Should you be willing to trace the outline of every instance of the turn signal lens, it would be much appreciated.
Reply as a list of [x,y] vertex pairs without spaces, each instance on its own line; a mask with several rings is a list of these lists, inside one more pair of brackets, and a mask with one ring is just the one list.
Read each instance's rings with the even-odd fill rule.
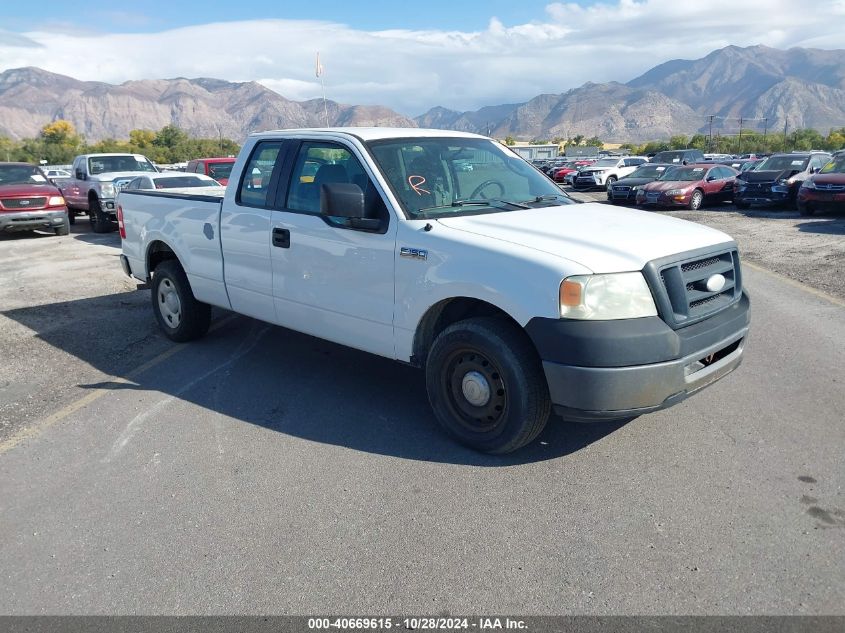
[[564,306],[574,307],[579,306],[582,302],[582,285],[576,281],[564,280],[560,287],[560,303]]

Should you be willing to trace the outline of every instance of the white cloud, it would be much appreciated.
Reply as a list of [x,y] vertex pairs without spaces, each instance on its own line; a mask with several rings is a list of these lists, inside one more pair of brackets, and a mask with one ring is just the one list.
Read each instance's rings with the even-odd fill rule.
[[798,9],[793,0],[715,0],[693,3],[670,0],[621,0],[588,6],[569,3],[549,4],[546,21],[507,26],[492,16],[486,30],[477,32],[392,30],[367,32],[331,22],[275,20],[214,23],[151,33],[111,34],[73,34],[63,30],[0,35],[0,70],[32,65],[80,79],[119,83],[130,79],[209,76],[234,81],[258,80],[287,97],[297,100],[320,97],[320,84],[314,73],[314,53],[321,51],[327,97],[346,103],[387,105],[405,114],[416,115],[437,104],[463,110],[502,103],[522,101],[541,93],[558,93],[590,81],[627,81],[655,65],[671,59],[695,59],[729,44],[741,46],[760,44],[776,47],[806,46],[824,48],[841,48],[845,19],[842,0],[815,2],[811,11]]

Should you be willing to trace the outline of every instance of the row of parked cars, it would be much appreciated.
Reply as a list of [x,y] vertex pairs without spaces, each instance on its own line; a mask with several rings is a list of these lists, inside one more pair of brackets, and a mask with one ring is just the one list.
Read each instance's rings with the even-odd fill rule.
[[29,231],[40,229],[52,230],[58,235],[68,235],[70,224],[74,224],[77,214],[86,213],[94,231],[103,233],[115,230],[118,225],[117,194],[122,190],[177,190],[203,188],[218,191],[225,185],[235,161],[233,157],[197,159],[189,162],[185,171],[161,171],[143,155],[114,153],[110,154],[86,154],[75,157],[71,170],[45,170],[27,163],[0,162],[0,232]]
[[845,209],[845,150],[833,154],[817,151],[782,153],[765,157],[749,156],[708,161],[700,151],[687,149],[662,152],[651,158],[635,156],[565,161],[548,165],[544,171],[557,182],[568,184],[576,189],[606,188],[608,201],[613,203],[696,209],[706,204],[731,202],[740,209],[746,209],[753,205],[776,205],[797,208],[802,215],[812,215],[816,211]]

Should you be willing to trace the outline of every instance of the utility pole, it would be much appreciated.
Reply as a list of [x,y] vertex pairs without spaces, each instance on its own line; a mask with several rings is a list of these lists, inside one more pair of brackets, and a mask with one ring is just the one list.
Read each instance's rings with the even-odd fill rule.
[[763,119],[764,123],[764,144],[767,136],[767,125],[768,117],[764,117]]
[[708,153],[712,153],[713,149],[712,144],[712,128],[714,117],[715,115],[710,114],[709,117],[709,123],[708,146]]
[[743,118],[739,116],[739,137],[738,154],[742,155],[742,132]]
[[783,139],[783,150],[785,153],[787,146],[787,138],[788,124],[788,120],[785,120],[784,126]]

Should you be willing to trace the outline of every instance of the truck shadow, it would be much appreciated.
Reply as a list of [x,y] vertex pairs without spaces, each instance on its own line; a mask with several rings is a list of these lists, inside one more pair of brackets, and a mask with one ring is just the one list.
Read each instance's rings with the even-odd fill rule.
[[[557,458],[577,452],[620,428],[625,422],[577,424],[553,417],[539,439],[513,455],[487,456],[458,445],[439,429],[428,404],[422,371],[392,361],[249,318],[215,310],[215,326],[205,339],[178,346],[159,334],[149,306],[149,293],[132,292],[6,311],[1,314],[36,332],[37,337],[118,380],[78,385],[87,390],[99,389],[156,391],[232,419],[312,441],[346,447],[350,449],[406,459],[492,467],[515,465]],[[94,322],[109,323],[110,335],[96,338],[79,335],[95,326]],[[153,368],[138,373],[138,366],[174,349],[180,348]],[[128,412],[121,425],[128,423],[134,413]]]

